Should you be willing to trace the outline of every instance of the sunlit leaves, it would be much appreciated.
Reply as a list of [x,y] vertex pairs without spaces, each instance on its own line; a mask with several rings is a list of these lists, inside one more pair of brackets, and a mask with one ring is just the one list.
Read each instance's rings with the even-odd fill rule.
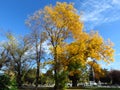
[[46,6],[44,10],[45,10],[45,14],[44,18],[45,17],[44,19],[47,25],[48,24],[49,24],[56,27],[56,29],[62,29],[62,28],[66,29],[70,32],[72,32],[72,33],[76,38],[76,34],[78,34],[78,32],[81,33],[83,26],[83,25],[79,20],[80,16],[79,18],[79,15],[76,14],[76,10],[74,9],[73,4],[62,3],[58,2],[55,7],[51,6]]
[[[69,4],[64,2],[63,3],[57,2],[58,3],[54,6],[50,5],[51,6],[46,6],[43,10],[39,10],[33,14],[34,15],[28,18],[31,19],[27,21],[27,23],[29,26],[34,25],[34,27],[33,27],[35,30],[39,28],[43,33],[44,30],[44,33],[50,46],[50,53],[52,57],[52,61],[48,62],[48,63],[53,65],[54,70],[55,74],[55,78],[57,81],[57,74],[58,74],[63,71],[69,71],[69,74],[73,76],[75,75],[73,74],[79,74],[81,73],[81,69],[87,67],[85,66],[89,64],[91,66],[90,61],[89,63],[88,58],[91,58],[91,60],[95,60],[98,61],[103,60],[108,63],[112,61],[113,61],[113,56],[114,52],[112,44],[109,40],[109,42],[105,42],[105,40],[100,36],[98,32],[91,31],[90,33],[83,31],[83,22],[80,21],[80,17],[81,18],[77,13],[76,9],[74,8],[73,4]],[[94,66],[93,66],[97,72],[100,72],[100,68],[98,64],[94,64]],[[66,42],[67,39],[69,39],[69,37],[73,40],[70,42]],[[30,22],[33,21],[32,23]]]

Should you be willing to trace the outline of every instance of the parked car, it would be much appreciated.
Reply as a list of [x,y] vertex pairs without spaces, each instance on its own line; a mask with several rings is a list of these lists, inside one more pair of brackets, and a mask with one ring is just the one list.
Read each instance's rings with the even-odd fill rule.
[[97,86],[97,83],[94,81],[89,81],[90,86]]

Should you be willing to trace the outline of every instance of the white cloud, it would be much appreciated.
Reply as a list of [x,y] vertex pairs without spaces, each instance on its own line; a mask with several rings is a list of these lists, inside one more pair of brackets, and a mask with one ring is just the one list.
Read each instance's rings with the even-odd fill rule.
[[88,27],[90,28],[88,29],[93,29],[95,26],[105,23],[113,22],[119,20],[120,20],[120,0],[100,0],[102,1],[98,0],[86,0],[80,1],[82,0],[77,0],[75,3],[76,6],[77,4],[77,8],[79,11],[80,13],[82,10],[82,14],[81,19],[87,26]]
[[48,49],[52,46],[50,45],[48,45],[48,41],[46,41],[42,44],[44,49],[44,50],[46,54],[50,54],[50,49]]
[[120,5],[120,0],[112,0],[112,3],[115,4]]

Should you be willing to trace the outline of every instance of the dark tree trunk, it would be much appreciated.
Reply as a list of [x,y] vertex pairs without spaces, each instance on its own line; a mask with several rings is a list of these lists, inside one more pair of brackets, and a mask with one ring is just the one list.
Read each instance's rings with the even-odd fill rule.
[[91,66],[90,71],[89,80],[91,81],[95,81],[95,77],[94,79],[95,75],[94,77],[94,71],[92,67]]
[[54,51],[55,54],[54,55],[54,60],[55,64],[54,68],[55,76],[55,83],[54,90],[59,90],[59,86],[58,73],[58,69],[57,62],[58,64],[57,59],[57,55],[56,51],[57,53],[56,48],[55,46]]
[[18,87],[21,87],[22,86],[21,75],[19,71],[18,74],[18,81],[17,79],[18,83]]
[[58,77],[57,73],[58,75],[56,64],[55,66],[55,70],[54,68],[55,76],[55,83],[54,90],[58,90],[59,88],[59,82]]
[[42,42],[40,42],[40,49],[38,49],[38,45],[36,43],[36,49],[37,57],[36,55],[37,65],[36,78],[36,87],[38,87],[39,80],[40,70],[41,57],[42,53]]
[[18,70],[17,79],[18,87],[21,87],[22,86],[21,73],[21,66],[20,61],[18,65]]
[[40,66],[39,68],[39,62],[37,62],[37,66],[36,77],[36,87],[38,87],[39,75],[39,70]]
[[72,81],[72,87],[77,87],[77,80],[73,78]]

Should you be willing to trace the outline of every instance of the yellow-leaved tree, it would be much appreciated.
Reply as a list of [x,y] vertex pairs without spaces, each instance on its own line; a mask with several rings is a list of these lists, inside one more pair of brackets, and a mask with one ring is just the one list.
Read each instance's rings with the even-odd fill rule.
[[44,9],[44,17],[43,15],[44,21],[44,25],[43,25],[46,32],[48,36],[48,39],[50,42],[52,49],[53,58],[54,62],[54,67],[55,83],[55,89],[56,89],[64,87],[63,85],[62,87],[62,84],[63,82],[60,83],[60,81],[63,79],[59,80],[61,76],[61,72],[59,71],[61,71],[60,67],[62,58],[59,58],[62,52],[61,46],[63,46],[64,42],[68,37],[72,37],[73,36],[74,38],[78,38],[79,34],[82,33],[83,23],[80,22],[79,17],[80,19],[79,15],[76,14],[76,10],[74,9],[73,4],[61,3],[58,2],[55,7],[51,6],[46,6]]
[[[57,89],[61,87],[62,87],[59,82],[61,82],[57,79],[59,79],[59,72],[60,68],[57,66],[61,63],[58,62],[60,62],[58,58],[58,50],[57,50],[69,36],[70,37],[78,38],[79,34],[82,33],[83,23],[80,22],[80,17],[76,12],[75,7],[74,9],[73,4],[68,4],[64,2],[65,3],[62,3],[58,2],[57,1],[56,6],[49,5],[51,6],[46,6],[43,10],[39,10],[34,13],[33,16],[30,16],[26,23],[27,23],[30,27],[33,23],[36,28],[35,29],[41,28],[42,32],[45,32],[47,36],[49,44],[51,45],[52,49],[52,53],[54,66],[55,84],[55,89]],[[28,23],[32,21],[35,21],[31,23]]]
[[[74,8],[73,4],[68,4],[64,2],[64,3],[57,2],[56,6],[51,6],[53,5],[47,6],[42,10],[39,10],[34,13],[26,23],[29,25],[31,25],[29,22],[29,21],[34,20],[35,22],[31,24],[35,24],[35,29],[40,28],[43,34],[43,31],[46,36],[47,36],[47,41],[49,44],[51,49],[51,55],[53,60],[52,64],[53,64],[54,73],[55,87],[54,89],[56,90],[60,88],[64,87],[64,84],[63,86],[61,85],[65,82],[60,82],[66,77],[61,77],[64,76],[64,71],[68,71],[68,75],[74,76],[81,73],[82,69],[79,68],[86,67],[87,64],[89,64],[88,59],[89,58],[97,60],[105,60],[103,61],[110,63],[108,62],[113,61],[113,54],[114,50],[113,50],[111,42],[105,42],[102,37],[97,33],[99,32],[90,31],[92,32],[88,33],[82,31],[83,27],[83,23],[80,21],[80,17],[77,13],[75,8]],[[76,86],[77,82],[77,80],[73,81],[72,79],[74,85],[72,86]],[[72,41],[71,42],[67,42],[68,39],[72,39]]]
[[[67,67],[68,72],[69,70],[69,74],[71,77],[72,82],[73,86],[77,86],[78,74],[81,74],[82,71],[85,66],[88,65],[95,69],[93,70],[96,72],[102,73],[101,70],[101,66],[100,68],[99,64],[92,64],[94,60],[95,61],[97,62],[102,60],[103,61],[107,63],[113,62],[114,60],[113,56],[114,56],[113,44],[109,39],[106,43],[104,40],[98,33],[99,32],[92,31],[89,33],[84,32],[80,34],[79,38],[75,39],[72,43],[68,44],[64,50],[66,51],[62,52],[64,54],[61,56],[66,56],[66,59],[62,59],[64,63],[63,64],[65,68]],[[88,58],[91,58],[92,61],[89,61]],[[71,66],[72,65],[74,66]]]

